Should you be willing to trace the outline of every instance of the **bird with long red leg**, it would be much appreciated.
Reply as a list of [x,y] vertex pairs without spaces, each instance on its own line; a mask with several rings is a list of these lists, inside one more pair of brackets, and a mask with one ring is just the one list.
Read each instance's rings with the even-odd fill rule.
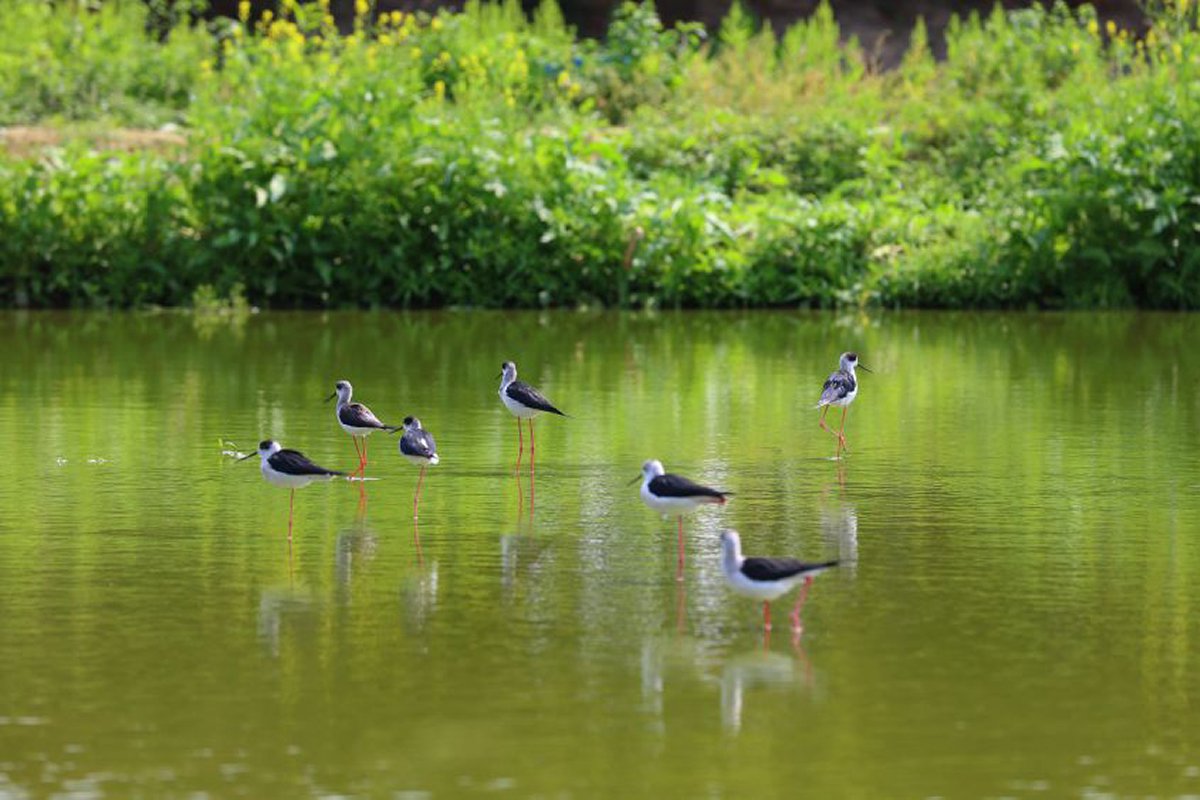
[[742,554],[740,538],[736,531],[727,529],[721,533],[722,555],[722,568],[728,584],[738,594],[763,601],[764,630],[771,630],[770,602],[790,591],[798,585],[803,587],[791,615],[792,629],[798,632],[802,629],[800,615],[814,576],[839,564],[837,560],[813,563],[787,557],[747,557]]
[[[866,365],[859,363],[858,354],[848,351],[840,356],[838,369],[829,376],[823,385],[822,392],[816,408],[821,410],[819,426],[836,437],[838,442],[835,458],[840,458],[843,451],[849,452],[844,431],[848,408],[857,395],[858,387],[856,369],[860,368],[867,372],[872,372]],[[837,432],[825,426],[825,418],[830,406],[843,408],[840,428]]]
[[410,416],[403,420],[404,433],[398,444],[399,453],[409,461],[421,467],[413,504],[413,518],[418,519],[421,488],[426,468],[439,464],[439,459],[435,441],[431,434],[423,428],[418,418]]
[[643,463],[641,476],[630,482],[643,481],[639,496],[647,506],[665,516],[678,516],[677,580],[682,580],[685,561],[685,549],[683,533],[683,515],[705,505],[717,504],[724,505],[732,493],[699,484],[683,476],[666,473],[661,461],[651,459]]
[[[336,418],[339,424],[353,439],[360,462],[356,471],[360,477],[365,477],[365,468],[367,464],[367,436],[379,430],[393,432],[400,429],[384,423],[366,406],[361,403],[352,402],[353,387],[349,381],[339,380],[335,385],[335,392],[325,399],[327,403],[337,397]],[[359,443],[362,439],[360,450]]]
[[523,434],[521,424],[521,419],[528,419],[531,441],[530,467],[532,473],[535,458],[534,417],[542,413],[549,413],[562,416],[567,416],[556,407],[535,388],[517,379],[517,368],[514,362],[509,361],[502,364],[501,380],[499,395],[505,407],[517,418],[519,438],[519,448],[516,469],[519,469],[523,452]]
[[296,489],[303,488],[316,481],[327,481],[340,476],[345,476],[344,472],[324,468],[317,465],[301,453],[295,450],[283,449],[279,443],[272,440],[263,440],[258,446],[257,452],[249,454],[238,460],[246,460],[257,455],[261,458],[261,472],[268,483],[292,490],[289,505],[288,539],[291,543],[294,514],[294,498]]

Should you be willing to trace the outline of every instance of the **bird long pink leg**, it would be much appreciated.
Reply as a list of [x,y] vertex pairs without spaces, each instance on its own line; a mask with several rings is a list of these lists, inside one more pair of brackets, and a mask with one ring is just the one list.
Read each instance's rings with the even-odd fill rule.
[[764,601],[763,605],[764,617],[764,631],[771,631],[771,618],[769,601]]
[[529,418],[529,425],[531,437],[530,476],[530,512],[531,520],[534,511],[535,499],[535,447],[536,447],[533,418]]
[[805,580],[796,604],[791,615],[791,619],[794,629],[798,629],[801,627],[800,622],[800,616],[801,610],[805,602],[811,585],[814,578],[810,574]]
[[361,470],[363,466],[363,457],[362,452],[359,446],[359,437],[356,435],[352,435],[352,441],[354,445],[358,459],[358,467],[350,473],[352,475]]
[[360,477],[365,477],[365,468],[368,462],[367,455],[367,438],[364,434],[362,438],[362,462],[360,470]]
[[848,412],[848,406],[844,406],[843,411],[840,429],[838,433],[840,449],[844,450],[848,453],[849,451],[844,434],[844,430],[846,419]]
[[289,512],[288,537],[289,546],[292,540],[292,535],[294,511],[294,503],[295,489],[293,488],[290,493]]
[[678,516],[678,544],[677,567],[677,581],[682,581],[685,562],[685,547],[683,534],[682,515]]
[[515,466],[515,471],[519,469],[523,453],[523,429],[521,424],[521,420],[518,416],[517,420],[519,439],[519,446],[518,457]]
[[[826,405],[822,407],[821,415],[819,419],[819,425],[822,429],[839,438],[839,446],[841,442],[841,435],[826,426],[825,419],[829,406]],[[837,454],[840,456],[840,446]]]
[[426,467],[422,465],[414,499],[414,512],[413,514],[414,520],[418,518],[419,500],[423,478]]

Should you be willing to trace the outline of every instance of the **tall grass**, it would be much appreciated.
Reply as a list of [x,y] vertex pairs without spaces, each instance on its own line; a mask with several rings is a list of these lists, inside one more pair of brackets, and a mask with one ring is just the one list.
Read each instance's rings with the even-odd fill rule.
[[[128,2],[92,13],[34,0],[15,0],[29,47],[0,49],[0,122],[99,118],[131,124],[183,124],[190,141],[183,152],[100,153],[82,140],[38,155],[0,156],[0,304],[38,306],[184,304],[201,285],[223,293],[241,285],[252,302],[283,307],[627,305],[726,306],[872,304],[971,307],[1200,307],[1197,232],[1200,221],[1200,41],[1191,0],[1160,7],[1144,40],[1101,27],[1092,10],[1036,9],[958,21],[948,31],[949,58],[935,64],[919,27],[902,67],[884,75],[869,70],[855,43],[842,43],[828,6],[778,39],[736,8],[711,36],[694,25],[665,29],[650,6],[622,5],[604,42],[576,41],[551,1],[527,19],[517,4],[468,4],[461,13],[373,15],[362,0],[353,33],[338,34],[325,4],[284,2],[278,13],[207,29],[178,23],[163,41],[147,38],[145,12]],[[54,68],[38,77],[33,53],[57,47]],[[69,28],[75,45],[56,44]]]

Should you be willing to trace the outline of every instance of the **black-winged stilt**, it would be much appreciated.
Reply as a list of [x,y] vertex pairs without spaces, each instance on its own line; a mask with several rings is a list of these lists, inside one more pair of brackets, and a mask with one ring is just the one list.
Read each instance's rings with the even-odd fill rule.
[[[847,352],[840,356],[838,369],[830,375],[823,385],[821,396],[816,408],[822,410],[819,422],[820,427],[837,437],[838,445],[835,458],[840,457],[842,450],[849,452],[844,434],[845,421],[849,406],[856,397],[858,388],[856,373],[856,367],[871,372],[869,368],[859,363],[857,353]],[[830,406],[837,406],[843,409],[840,431],[835,432],[825,426],[825,416]]]
[[565,416],[564,412],[560,411],[535,388],[517,379],[517,369],[514,362],[508,361],[502,365],[501,380],[499,395],[506,408],[517,418],[519,437],[519,448],[516,468],[519,468],[523,451],[523,436],[520,419],[528,419],[531,438],[531,471],[535,460],[535,443],[533,417],[541,413],[548,413]]
[[243,456],[240,460],[246,460],[256,455],[261,457],[261,472],[268,483],[292,490],[289,505],[288,538],[291,542],[294,511],[294,494],[296,489],[305,487],[315,481],[326,481],[346,473],[320,467],[298,451],[282,448],[280,444],[272,440],[263,440],[258,446],[257,452]]
[[642,476],[631,481],[643,480],[639,496],[650,508],[664,515],[678,516],[678,579],[682,580],[685,554],[682,519],[684,514],[694,510],[702,505],[713,504],[725,504],[732,493],[702,485],[682,476],[666,473],[661,462],[653,459],[645,462],[642,467]]
[[437,465],[439,461],[434,438],[423,428],[419,419],[409,415],[403,421],[403,427],[404,433],[398,444],[399,453],[412,463],[419,465],[421,469],[414,499],[414,519],[418,517],[419,500],[424,473],[427,466]]
[[793,629],[800,630],[800,613],[815,575],[839,564],[837,560],[814,563],[804,562],[794,558],[780,557],[746,557],[742,555],[740,537],[736,531],[727,529],[721,533],[722,555],[722,567],[727,581],[733,590],[739,594],[763,601],[764,629],[771,630],[770,601],[783,595],[798,585],[803,584],[803,588],[791,616]]
[[[359,459],[359,466],[357,471],[361,477],[365,477],[365,467],[367,463],[367,436],[378,430],[392,432],[400,429],[381,422],[370,409],[361,403],[351,402],[353,387],[349,381],[339,380],[335,385],[335,392],[325,399],[327,403],[337,397],[336,418],[340,426],[352,437]],[[362,449],[359,449],[359,438],[362,438]]]

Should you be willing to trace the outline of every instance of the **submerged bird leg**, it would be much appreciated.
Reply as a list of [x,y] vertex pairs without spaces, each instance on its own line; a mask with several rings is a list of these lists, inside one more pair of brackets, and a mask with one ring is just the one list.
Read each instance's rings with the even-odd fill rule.
[[763,603],[764,621],[764,631],[770,631],[772,626],[771,627],[770,602],[765,599]]
[[420,472],[413,505],[414,510],[413,514],[414,520],[418,518],[418,512],[420,495],[423,478],[426,467],[422,466]]
[[683,534],[682,515],[678,516],[678,543],[677,566],[677,581],[681,581],[685,578],[683,574],[685,562],[685,547]]
[[814,578],[810,575],[806,577],[796,605],[792,611],[791,618],[793,629],[799,630],[801,628],[800,619],[801,610],[806,600],[811,585]]

